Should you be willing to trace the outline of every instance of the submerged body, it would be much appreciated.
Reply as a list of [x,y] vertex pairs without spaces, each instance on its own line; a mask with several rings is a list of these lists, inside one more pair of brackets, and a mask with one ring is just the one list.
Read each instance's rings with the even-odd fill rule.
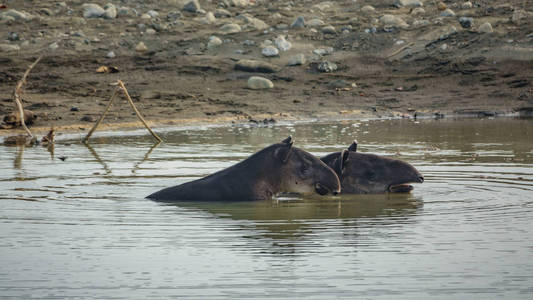
[[165,188],[146,197],[154,200],[167,202],[182,201],[238,201],[271,199],[275,195],[282,192],[313,193],[326,194],[330,192],[335,194],[340,192],[340,183],[336,173],[324,163],[310,153],[292,146],[293,142],[291,136],[283,141],[265,148],[246,159],[230,167],[203,178],[172,187]]
[[356,152],[357,146],[357,142],[355,142],[346,150],[339,152],[332,153],[321,158],[324,162],[334,170],[338,176],[341,183],[342,194],[376,194],[389,192],[396,193],[404,193],[409,192],[414,188],[408,183],[422,183],[425,179],[413,166],[406,162],[376,155]]

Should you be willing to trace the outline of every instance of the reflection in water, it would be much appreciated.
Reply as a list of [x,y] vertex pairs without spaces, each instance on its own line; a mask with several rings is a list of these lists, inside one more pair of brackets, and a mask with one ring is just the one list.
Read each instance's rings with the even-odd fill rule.
[[[343,121],[327,124],[280,125],[260,128],[252,126],[210,127],[166,132],[163,144],[153,145],[150,137],[127,136],[92,140],[94,148],[56,143],[54,151],[68,160],[53,159],[40,147],[0,147],[0,229],[2,268],[0,272],[0,295],[7,298],[50,298],[251,299],[293,298],[320,299],[353,299],[354,295],[371,299],[469,299],[483,297],[503,299],[529,299],[533,293],[533,253],[530,240],[533,235],[533,145],[531,120],[514,119],[454,120],[435,120]],[[279,196],[277,200],[239,203],[191,203],[163,204],[144,199],[149,194],[162,188],[197,179],[234,164],[267,145],[280,141],[290,134],[295,138],[295,145],[319,156],[346,148],[355,138],[360,142],[358,151],[398,157],[413,164],[425,177],[425,183],[416,185],[412,195],[355,195],[336,197]]]

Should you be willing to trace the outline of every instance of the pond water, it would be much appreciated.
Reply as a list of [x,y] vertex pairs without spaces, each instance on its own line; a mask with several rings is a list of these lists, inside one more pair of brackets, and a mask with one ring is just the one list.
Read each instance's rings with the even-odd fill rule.
[[[42,148],[0,147],[0,297],[61,299],[69,298],[129,299],[136,298],[237,299],[241,298],[372,299],[533,299],[533,120],[503,118],[499,119],[350,121],[258,127],[241,126],[193,128],[161,132],[165,143],[155,146],[149,136],[100,137],[93,139],[90,148],[77,142],[59,141],[52,152]],[[162,204],[142,198],[162,188],[193,180],[234,164],[267,145],[280,141],[291,133],[295,139],[295,145],[319,156],[345,148],[356,138],[359,142],[359,151],[394,157],[411,162],[427,179],[408,195],[283,197],[270,201],[235,203],[198,203]]]

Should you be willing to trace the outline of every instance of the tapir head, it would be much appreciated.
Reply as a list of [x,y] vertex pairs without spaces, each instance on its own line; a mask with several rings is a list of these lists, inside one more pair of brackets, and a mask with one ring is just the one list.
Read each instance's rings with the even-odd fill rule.
[[336,173],[322,161],[311,154],[301,149],[294,147],[292,137],[289,137],[278,144],[274,151],[274,155],[275,159],[281,162],[281,171],[280,176],[282,191],[286,192],[309,193],[315,192],[321,195],[329,193],[338,194],[341,188],[339,179]]
[[414,188],[408,183],[423,183],[424,177],[413,166],[400,160],[388,158],[376,155],[356,152],[358,142],[354,142],[348,149],[341,152],[332,153],[320,159],[326,163],[336,172],[341,182],[343,193],[352,194],[373,194],[390,192],[395,193],[409,192]]

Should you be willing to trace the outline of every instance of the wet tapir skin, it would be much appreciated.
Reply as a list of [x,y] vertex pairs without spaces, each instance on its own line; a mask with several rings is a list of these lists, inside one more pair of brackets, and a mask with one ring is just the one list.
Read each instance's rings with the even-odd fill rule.
[[281,192],[316,193],[323,195],[330,193],[336,194],[340,192],[340,182],[335,172],[323,162],[309,153],[293,146],[293,139],[289,137],[283,141],[272,145],[263,149],[244,160],[230,167],[203,178],[172,187],[165,188],[146,197],[151,199],[164,202],[187,201],[242,201],[271,199],[275,195]]
[[408,183],[422,183],[425,179],[413,166],[406,162],[400,160],[388,158],[372,154],[360,153],[356,152],[357,148],[356,140],[347,150],[333,153],[320,158],[336,172],[341,182],[341,193],[346,194],[377,194],[389,192],[396,193],[405,193],[409,192],[414,188]]

